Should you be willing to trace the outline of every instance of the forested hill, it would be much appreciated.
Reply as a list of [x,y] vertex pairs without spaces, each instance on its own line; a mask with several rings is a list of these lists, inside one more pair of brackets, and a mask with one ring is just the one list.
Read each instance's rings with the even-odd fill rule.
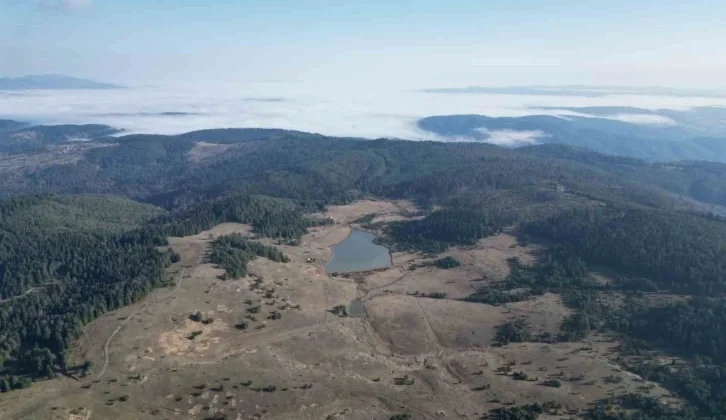
[[[223,222],[249,223],[259,235],[295,242],[309,227],[327,222],[312,216],[329,205],[347,203],[362,197],[403,198],[415,201],[422,210],[420,221],[391,223],[381,228],[392,246],[434,254],[454,245],[469,245],[506,227],[519,227],[519,234],[546,239],[573,251],[547,269],[547,287],[561,280],[558,276],[586,263],[606,264],[661,290],[698,295],[722,296],[726,290],[726,220],[714,213],[723,212],[725,179],[723,165],[700,162],[653,164],[636,159],[605,156],[579,148],[557,145],[531,147],[515,150],[485,144],[346,139],[292,131],[256,130],[208,130],[176,136],[134,135],[68,143],[0,156],[0,291],[0,389],[24,387],[30,380],[74,371],[65,361],[65,352],[84,325],[105,312],[140,299],[153,288],[165,284],[164,267],[179,256],[157,250],[167,237],[194,234]],[[246,258],[264,252],[238,246],[246,255],[233,255],[232,273],[239,274]],[[51,132],[42,136],[36,138],[57,139]]]
[[[515,147],[531,144],[563,144],[591,149],[602,153],[639,158],[651,161],[707,160],[726,163],[726,107],[697,107],[686,110],[655,110],[621,107],[585,107],[581,108],[544,108],[544,115],[530,115],[518,117],[493,117],[482,115],[447,115],[426,117],[418,121],[419,128],[435,134],[444,140],[464,138],[475,141],[499,141]],[[507,136],[513,132],[523,133],[524,137]],[[548,113],[566,113],[566,117],[559,117]],[[505,133],[504,137],[497,137],[496,133]]]
[[[15,155],[56,149],[60,146],[73,147],[74,143],[92,140],[120,133],[120,130],[104,125],[95,124],[77,125],[47,125],[33,126],[29,124],[8,120],[0,120],[0,155]],[[66,149],[57,151],[61,153],[66,152]]]
[[29,197],[0,201],[0,391],[26,386],[34,377],[50,376],[73,369],[66,364],[65,351],[82,332],[83,325],[107,311],[133,303],[163,281],[163,269],[171,257],[154,248],[163,243],[160,239],[141,239],[135,231],[150,219],[163,213],[161,209],[122,198],[91,196],[71,197]]
[[529,146],[518,149],[518,152],[532,156],[560,159],[566,161],[574,161],[634,180],[641,183],[659,186],[680,196],[689,197],[702,202],[726,206],[726,164],[706,161],[686,161],[652,164],[640,159],[599,154],[586,149],[570,146],[549,144],[537,146]]
[[[566,146],[550,145],[512,150],[487,144],[422,142],[346,139],[282,130],[248,129],[198,131],[177,136],[136,135],[79,143],[65,143],[62,149],[45,150],[41,153],[0,157],[0,194],[5,196],[50,193],[98,193],[124,195],[169,206],[191,193],[218,194],[229,189],[254,191],[289,198],[329,200],[331,196],[342,197],[356,191],[377,193],[414,188],[406,182],[427,178],[430,185],[422,187],[428,197],[429,187],[448,195],[471,188],[474,183],[477,189],[542,185],[547,182],[560,183],[569,191],[608,197],[615,195],[649,205],[670,201],[672,193],[708,203],[724,204],[724,165],[691,163],[651,164],[634,159],[616,158]],[[79,132],[86,136],[99,135],[110,128],[101,126],[58,126],[48,133],[49,127],[30,128],[34,142],[54,142]],[[26,147],[14,141],[3,147],[13,148]]]

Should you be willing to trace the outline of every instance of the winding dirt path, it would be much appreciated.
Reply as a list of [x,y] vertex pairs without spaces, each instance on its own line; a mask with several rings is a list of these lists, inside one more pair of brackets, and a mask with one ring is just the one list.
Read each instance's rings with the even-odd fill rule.
[[436,344],[441,348],[447,348],[442,342],[438,334],[432,326],[430,322],[429,317],[427,313],[419,303],[419,298],[415,297],[414,300],[424,319],[427,328],[433,337]]
[[[104,363],[102,368],[95,380],[100,380],[105,374],[108,368],[110,361],[110,346],[114,338],[121,330],[126,323],[145,309],[150,304],[162,299],[160,297],[148,299],[138,310],[131,314],[119,324],[106,341],[104,345]],[[179,274],[179,277],[173,290],[166,296],[163,299],[167,299],[174,296],[180,289],[182,285],[186,269],[203,263],[204,255],[204,246],[197,242],[193,242],[189,245],[196,251],[193,260],[188,262],[182,261],[181,266],[182,268]]]
[[[110,361],[110,354],[109,347],[114,338],[121,330],[125,324],[135,316],[141,312],[151,303],[155,302],[158,299],[149,299],[136,311],[131,314],[120,323],[107,339],[104,345],[104,364],[101,370],[95,379],[96,380],[100,380],[105,374],[108,368]],[[171,293],[165,298],[172,297],[177,292],[182,284],[186,267],[183,267],[179,274],[179,278],[175,287]]]
[[109,347],[113,339],[127,322],[131,319],[142,310],[143,310],[146,305],[145,303],[140,309],[130,315],[125,319],[120,324],[112,333],[106,341],[104,345],[104,364],[101,370],[95,379],[100,380],[105,374],[109,365],[110,359]]
[[31,287],[31,288],[27,290],[23,293],[9,298],[4,299],[0,299],[0,304],[7,302],[8,302],[19,299],[37,291],[39,291],[43,289],[42,287]]

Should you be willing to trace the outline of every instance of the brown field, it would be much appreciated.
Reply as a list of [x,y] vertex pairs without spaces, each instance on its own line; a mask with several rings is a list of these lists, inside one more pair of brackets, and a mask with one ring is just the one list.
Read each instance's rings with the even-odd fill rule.
[[[226,223],[194,236],[170,239],[170,244],[182,257],[182,262],[169,269],[176,285],[155,291],[142,301],[104,316],[88,325],[72,353],[73,362],[92,361],[92,373],[82,378],[62,378],[36,383],[32,388],[0,396],[0,419],[199,419],[225,416],[229,419],[387,419],[394,413],[411,413],[414,419],[478,419],[497,406],[556,400],[575,414],[595,400],[649,385],[612,364],[616,344],[598,336],[585,343],[516,343],[501,347],[491,345],[497,326],[521,316],[528,318],[536,332],[556,333],[568,312],[557,295],[548,294],[531,301],[495,306],[453,300],[470,294],[478,283],[504,280],[508,272],[506,258],[513,256],[532,263],[537,247],[518,247],[513,236],[505,233],[481,241],[471,249],[457,248],[447,252],[461,261],[463,266],[448,271],[420,264],[432,259],[409,253],[395,253],[391,269],[347,276],[329,276],[323,269],[332,245],[346,238],[352,221],[370,212],[394,220],[405,217],[400,210],[413,208],[405,202],[362,201],[348,206],[330,207],[328,214],[337,224],[312,229],[297,246],[279,246],[291,260],[281,264],[260,258],[249,264],[249,277],[232,281],[221,281],[222,270],[204,262],[211,239],[231,232],[250,233],[250,226]],[[337,305],[345,305],[360,298],[367,314],[363,317],[339,317],[328,311]],[[413,296],[414,292],[446,292],[449,299],[432,299]],[[515,380],[501,369],[525,372],[530,380]],[[551,388],[540,384],[551,377],[561,380],[562,388]],[[668,395],[664,389],[653,385],[651,395]],[[207,323],[192,321],[189,316],[197,311]],[[282,314],[281,319],[267,319],[274,312]],[[244,321],[248,327],[242,330],[235,327]]]

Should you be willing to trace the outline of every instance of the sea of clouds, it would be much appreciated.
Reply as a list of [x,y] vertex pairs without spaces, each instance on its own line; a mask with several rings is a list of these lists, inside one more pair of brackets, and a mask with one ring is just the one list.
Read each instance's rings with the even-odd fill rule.
[[[556,115],[562,117],[591,115],[556,108],[599,106],[625,106],[650,109],[687,109],[695,106],[726,105],[726,98],[677,97],[616,94],[599,97],[589,97],[501,94],[459,94],[427,93],[423,91],[386,89],[334,89],[324,86],[305,86],[288,83],[265,83],[252,86],[232,86],[173,88],[146,87],[111,90],[72,90],[0,92],[0,119],[11,119],[41,124],[105,124],[133,133],[177,134],[201,129],[238,127],[275,128],[292,129],[329,135],[374,138],[384,137],[417,140],[441,140],[433,134],[419,129],[416,124],[417,119],[433,115],[478,114],[492,116]],[[506,131],[490,133],[490,141],[502,145],[515,145],[535,142],[547,133]],[[673,125],[674,121],[657,115],[627,114],[621,113],[603,117],[638,124]]]

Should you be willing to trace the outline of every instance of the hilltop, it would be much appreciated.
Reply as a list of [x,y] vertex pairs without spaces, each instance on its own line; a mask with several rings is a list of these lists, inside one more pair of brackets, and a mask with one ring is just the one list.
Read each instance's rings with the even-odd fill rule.
[[51,74],[43,75],[30,75],[12,78],[10,77],[4,77],[0,78],[0,90],[24,90],[47,89],[118,89],[122,86],[108,83],[104,83],[86,79],[63,75]]

